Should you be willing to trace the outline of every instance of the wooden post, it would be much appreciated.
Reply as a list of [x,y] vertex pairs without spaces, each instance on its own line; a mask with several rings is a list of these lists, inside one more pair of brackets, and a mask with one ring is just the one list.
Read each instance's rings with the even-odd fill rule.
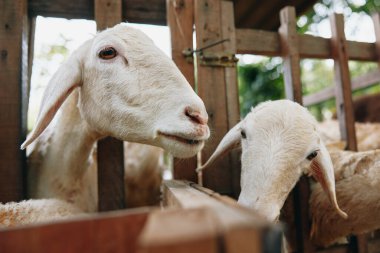
[[[216,67],[201,65],[199,57],[197,57],[197,81],[198,93],[205,103],[209,118],[209,125],[212,130],[212,136],[203,150],[201,156],[202,163],[206,162],[229,129],[226,93],[226,86],[225,71],[223,67]],[[201,48],[208,45],[222,40],[227,38],[222,38],[221,1],[217,0],[197,0],[195,3],[195,18],[196,40],[197,48]],[[232,184],[233,178],[230,165],[230,157],[226,156],[212,164],[214,165],[203,172],[205,186],[223,194],[233,195]],[[224,46],[220,44],[206,50],[209,53],[222,52]]]
[[376,38],[375,47],[376,47],[377,59],[378,65],[380,70],[380,14],[379,12],[374,14],[373,13],[372,18],[374,26],[374,30]]
[[352,97],[351,82],[348,64],[347,45],[344,32],[344,22],[343,15],[339,14],[333,14],[330,18],[332,32],[331,45],[331,50],[334,61],[335,85],[336,83],[335,89],[336,99],[337,115],[339,120],[341,139],[346,141],[348,150],[356,151],[357,147],[353,112]]
[[[281,26],[280,26],[279,30],[282,54],[284,61],[284,76],[286,93],[286,97],[302,105],[302,86],[300,76],[300,59],[298,43],[298,37],[296,29],[296,15],[294,7],[286,7],[281,10],[280,15]],[[300,252],[315,252],[315,248],[311,242],[310,238],[309,209],[308,211],[309,203],[310,188],[308,178],[303,175],[289,196],[284,209],[288,212],[285,217],[293,216],[292,219],[287,221],[291,223],[288,230],[289,245],[291,249]]]
[[[229,130],[236,125],[240,120],[239,98],[238,87],[237,67],[228,67],[224,69],[226,89],[227,115],[228,125]],[[235,28],[234,9],[233,2],[222,1],[221,8],[220,17],[222,24],[222,39],[227,38],[230,40],[227,42],[222,44],[225,53],[232,54],[236,54],[236,39]],[[241,171],[240,155],[241,151],[235,150],[230,153],[230,163],[232,178],[232,184],[233,196],[236,198],[240,195],[240,169]]]
[[28,37],[27,0],[16,1],[8,0],[4,0],[0,2],[0,8],[2,13],[0,16],[0,202],[18,201],[25,197],[24,186],[24,178],[25,152],[20,150],[20,144],[25,140],[26,134],[26,116],[28,100],[26,95],[28,79]]
[[281,10],[280,15],[281,27],[280,25],[279,32],[281,44],[281,49],[283,60],[284,76],[286,95],[287,98],[296,102],[302,105],[302,87],[300,75],[301,74],[300,67],[300,59],[298,43],[298,36],[296,30],[296,15],[294,7],[286,7]]
[[[125,208],[124,185],[124,155],[123,142],[110,137],[108,137],[99,141],[97,149],[98,163],[98,201],[99,211],[105,211]],[[95,19],[97,23],[97,29],[102,30],[115,25],[122,21],[122,0],[95,0]]]
[[[353,151],[357,151],[357,146],[355,128],[355,122],[353,110],[352,95],[351,82],[348,61],[347,44],[344,32],[344,18],[342,14],[332,14],[330,17],[331,28],[332,32],[331,44],[332,54],[334,61],[335,85],[336,102],[337,112],[340,127],[341,139],[347,141],[347,149]],[[363,253],[368,253],[366,235],[358,235],[360,236],[352,237],[350,243],[351,247],[355,248],[356,252]]]
[[[194,5],[193,0],[167,0],[167,20],[171,35],[172,57],[173,60],[181,71],[191,86],[195,89],[194,72],[194,66],[193,61],[190,61],[184,57],[183,50],[188,49],[193,49],[193,36],[194,14]],[[188,159],[174,159],[173,167],[174,177],[176,179],[184,179],[195,182],[197,181],[197,176],[194,169],[197,167],[197,161],[196,157]]]

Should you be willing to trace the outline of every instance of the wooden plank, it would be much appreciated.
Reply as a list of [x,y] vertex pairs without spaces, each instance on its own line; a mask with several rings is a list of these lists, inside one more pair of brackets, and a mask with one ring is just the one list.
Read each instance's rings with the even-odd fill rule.
[[283,58],[283,72],[285,84],[286,97],[291,100],[297,102],[302,105],[302,87],[300,75],[301,75],[300,66],[300,59],[298,47],[298,40],[296,28],[296,16],[294,7],[286,7],[281,10],[280,15],[281,25],[279,29],[282,56]]
[[[331,28],[332,32],[331,44],[334,61],[335,87],[337,114],[340,127],[341,139],[346,141],[348,150],[357,151],[357,146],[355,128],[355,122],[353,110],[352,95],[350,75],[348,64],[348,59],[347,46],[344,31],[344,18],[342,14],[332,14],[330,17]],[[351,246],[355,248],[357,252],[362,253],[368,252],[365,235],[361,235],[351,239]]]
[[68,252],[75,253],[91,253],[95,252],[100,253],[113,252],[115,253],[136,252],[137,248],[137,240],[146,222],[150,209],[137,209],[139,210],[113,212],[102,214],[87,215],[82,218],[78,218],[70,219],[53,223],[41,224],[37,224],[9,229],[0,229],[0,248],[1,252],[14,253],[22,253],[26,252],[31,253],[51,253],[49,252],[60,253]]
[[[226,87],[226,94],[227,112],[228,128],[230,129],[236,125],[240,120],[239,98],[238,85],[237,67],[228,67],[224,69],[224,75]],[[236,39],[233,7],[233,2],[222,1],[221,8],[221,17],[220,17],[222,24],[222,38],[229,38],[230,40],[222,45],[224,53],[232,54],[236,54]],[[240,191],[240,173],[241,167],[240,158],[241,150],[234,150],[229,154],[230,158],[231,175],[232,187],[232,195],[236,198],[238,198]]]
[[94,7],[95,14],[95,18],[97,25],[97,30],[103,30],[107,28],[112,27],[122,21],[122,0],[96,0],[94,1],[95,5]]
[[[190,182],[172,180],[164,182],[164,202],[167,206],[193,210],[199,208],[207,208],[213,216],[213,221],[223,243],[221,246],[223,250],[217,252],[227,252],[231,253],[240,252],[280,252],[278,251],[267,251],[274,248],[281,249],[282,234],[279,226],[272,226],[252,210],[239,205],[236,201],[228,197],[219,195],[218,193]],[[274,240],[267,244],[265,242],[269,234],[273,235]],[[275,234],[271,234],[276,228],[279,233]]]
[[25,163],[25,152],[20,150],[20,143],[26,138],[26,115],[27,101],[22,100],[26,95],[23,89],[27,87],[28,77],[28,51],[27,18],[26,12],[27,8],[27,0],[16,1],[5,0],[0,2],[0,8],[2,11],[0,18],[0,119],[0,202],[18,201],[25,197],[23,181],[24,175],[23,166]]
[[376,49],[376,51],[377,58],[378,64],[380,69],[380,13],[378,12],[374,14],[373,13],[372,18],[374,27],[374,31],[376,39],[375,45]]
[[[191,86],[195,89],[194,72],[194,64],[185,58],[182,53],[185,48],[193,49],[193,36],[194,14],[194,7],[193,0],[185,0],[181,1],[175,0],[167,0],[167,15],[168,25],[170,29],[171,36],[172,58]],[[197,176],[194,169],[197,167],[197,158],[194,157],[189,159],[174,159],[173,168],[174,179],[184,179],[196,182],[197,180]]]
[[[220,67],[213,67],[201,65],[197,56],[197,80],[198,94],[204,101],[209,117],[209,125],[213,132],[212,137],[202,151],[201,159],[204,164],[214,151],[221,140],[228,130],[226,91],[224,68]],[[221,10],[221,1],[217,0],[200,0],[195,2],[195,15],[196,41],[197,48],[201,48],[205,46],[222,40],[222,33],[220,12]],[[212,167],[203,172],[203,181],[205,186],[219,192],[226,194],[232,194],[232,175],[230,165],[230,160],[229,156],[225,156],[214,163]],[[223,46],[220,44],[206,50],[209,53],[223,51]]]
[[351,84],[348,62],[347,48],[344,31],[344,22],[343,15],[333,14],[330,18],[332,32],[331,45],[334,61],[335,87],[337,114],[340,127],[341,139],[347,141],[347,148],[356,152],[357,148],[354,120]]
[[[125,201],[124,180],[124,153],[123,142],[114,138],[108,137],[98,142],[97,147],[98,156],[97,154],[98,170],[98,201],[99,211],[104,211],[121,209],[126,207]],[[122,0],[95,0],[95,17],[97,24],[97,29],[102,30],[120,23],[122,18]]]
[[[74,1],[60,0],[54,0],[54,2],[47,0],[28,0],[28,10],[29,16],[34,17],[38,15],[49,17],[58,17],[70,19],[94,19],[94,0],[78,0]],[[135,0],[123,0],[123,5],[128,7],[123,9],[123,20],[134,23],[140,23],[160,25],[166,25],[166,13],[165,0],[151,0],[147,1]]]
[[[380,83],[380,71],[376,70],[365,74],[361,76],[357,77],[352,80],[352,86],[351,86],[353,91],[364,88],[369,87],[375,84]],[[335,87],[328,87],[326,88],[313,94],[308,95],[303,97],[304,103],[305,106],[309,106],[320,103],[327,100],[335,97]]]
[[190,253],[195,252],[216,253],[220,252],[220,246],[218,243],[218,239],[220,231],[216,220],[211,210],[207,208],[197,208],[195,209],[187,209],[185,210],[171,209],[164,211],[157,211],[152,213],[149,217],[146,225],[141,235],[139,242],[139,253],[162,253],[173,252]]
[[[278,33],[274,32],[250,29],[236,29],[237,40],[236,41],[237,53],[242,54],[253,54],[269,56],[281,56],[281,46]],[[297,34],[298,40],[300,58],[304,58],[327,59],[332,58],[330,39],[304,34]],[[347,41],[348,55],[350,60],[365,61],[377,61],[377,58],[375,54],[376,50],[375,43],[360,42],[352,41]]]

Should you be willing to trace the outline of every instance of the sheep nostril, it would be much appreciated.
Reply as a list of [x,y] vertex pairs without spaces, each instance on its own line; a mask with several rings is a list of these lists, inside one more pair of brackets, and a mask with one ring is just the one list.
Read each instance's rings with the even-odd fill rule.
[[202,115],[199,111],[195,110],[190,107],[186,107],[185,112],[185,114],[192,122],[203,125],[206,125],[208,121],[208,117],[202,116]]

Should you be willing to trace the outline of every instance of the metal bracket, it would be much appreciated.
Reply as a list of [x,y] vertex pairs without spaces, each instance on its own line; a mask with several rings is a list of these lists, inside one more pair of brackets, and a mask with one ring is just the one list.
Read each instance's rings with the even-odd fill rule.
[[[237,63],[239,59],[235,56],[235,54],[223,52],[208,52],[200,51],[197,56],[200,60],[200,64],[204,66],[208,66],[229,67],[236,67]],[[193,61],[193,55],[194,51],[190,49],[186,49],[182,52],[188,62],[192,63]]]
[[200,59],[200,63],[201,65],[210,66],[231,67],[236,67],[236,65],[239,59],[234,54],[222,52],[201,52],[199,55]]
[[205,49],[207,49],[215,46],[224,42],[229,41],[229,39],[224,39],[210,44],[198,49],[194,50],[193,51],[190,47],[182,51],[182,53],[186,59],[189,63],[193,63],[193,56],[194,54],[198,54],[197,56],[200,60],[200,64],[206,66],[231,67],[236,67],[236,63],[238,62],[238,58],[235,55],[235,54],[223,52],[205,52]]

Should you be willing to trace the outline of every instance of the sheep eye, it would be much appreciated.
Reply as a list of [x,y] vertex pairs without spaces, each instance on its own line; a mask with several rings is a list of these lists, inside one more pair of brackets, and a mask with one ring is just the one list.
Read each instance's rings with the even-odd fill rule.
[[246,134],[244,130],[241,130],[241,137],[244,139],[246,139]]
[[316,157],[318,153],[317,151],[314,151],[308,155],[307,158],[309,161],[310,161]]
[[117,56],[117,51],[112,47],[108,47],[106,48],[101,50],[98,55],[101,59],[107,60],[112,59]]

